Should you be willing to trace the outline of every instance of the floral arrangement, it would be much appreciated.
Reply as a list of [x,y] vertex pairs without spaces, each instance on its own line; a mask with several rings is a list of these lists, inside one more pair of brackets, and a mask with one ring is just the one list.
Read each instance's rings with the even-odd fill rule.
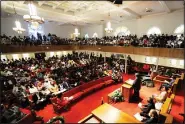
[[115,91],[111,98],[114,102],[120,102],[124,101],[124,98],[120,90],[116,90],[118,91]]

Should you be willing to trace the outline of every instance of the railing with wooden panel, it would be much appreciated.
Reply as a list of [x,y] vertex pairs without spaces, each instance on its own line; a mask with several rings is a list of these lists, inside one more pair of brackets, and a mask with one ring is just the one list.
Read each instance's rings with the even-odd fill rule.
[[49,51],[56,51],[73,50],[89,50],[94,51],[111,52],[118,53],[133,54],[149,56],[157,56],[162,57],[175,58],[184,59],[184,49],[163,48],[152,48],[138,47],[128,46],[130,47],[116,46],[98,46],[78,45],[57,45],[39,46],[12,46],[0,45],[0,52],[5,53],[11,53],[28,52],[32,52]]

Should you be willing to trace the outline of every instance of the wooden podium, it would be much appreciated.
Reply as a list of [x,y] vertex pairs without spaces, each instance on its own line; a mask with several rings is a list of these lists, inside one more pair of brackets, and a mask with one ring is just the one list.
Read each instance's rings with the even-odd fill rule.
[[122,95],[124,96],[124,100],[128,102],[130,102],[130,101],[133,91],[132,85],[134,80],[130,80],[130,79],[126,81],[125,82],[122,86],[121,88],[122,90]]

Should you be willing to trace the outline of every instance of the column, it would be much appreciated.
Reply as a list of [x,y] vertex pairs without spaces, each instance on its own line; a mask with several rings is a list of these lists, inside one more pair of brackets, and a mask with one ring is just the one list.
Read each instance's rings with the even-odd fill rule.
[[158,69],[159,57],[157,57],[156,68],[156,72]]
[[106,62],[106,51],[104,57],[104,62]]
[[127,73],[127,55],[125,55],[125,73]]

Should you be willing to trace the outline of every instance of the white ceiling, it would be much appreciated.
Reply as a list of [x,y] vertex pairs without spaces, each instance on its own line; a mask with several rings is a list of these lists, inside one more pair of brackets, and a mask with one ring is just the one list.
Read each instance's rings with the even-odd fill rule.
[[[101,24],[109,20],[113,23],[118,23],[125,20],[131,19],[142,18],[142,17],[154,14],[163,13],[169,13],[176,10],[184,9],[183,1],[123,1],[123,5],[116,5],[108,1],[38,1],[40,2],[37,1],[33,2],[36,6],[38,15],[48,21],[52,21],[56,22],[60,25],[67,24],[80,25]],[[13,4],[14,4],[17,14],[22,15],[29,14],[28,5],[27,7],[28,2],[26,1],[1,1],[1,6],[2,12],[6,13],[0,16],[3,17],[9,17],[13,12],[14,14]],[[145,12],[147,8],[152,10],[153,11],[149,13]],[[108,15],[110,12],[110,18]],[[7,13],[10,13],[9,16]],[[103,21],[100,20],[105,20]]]

